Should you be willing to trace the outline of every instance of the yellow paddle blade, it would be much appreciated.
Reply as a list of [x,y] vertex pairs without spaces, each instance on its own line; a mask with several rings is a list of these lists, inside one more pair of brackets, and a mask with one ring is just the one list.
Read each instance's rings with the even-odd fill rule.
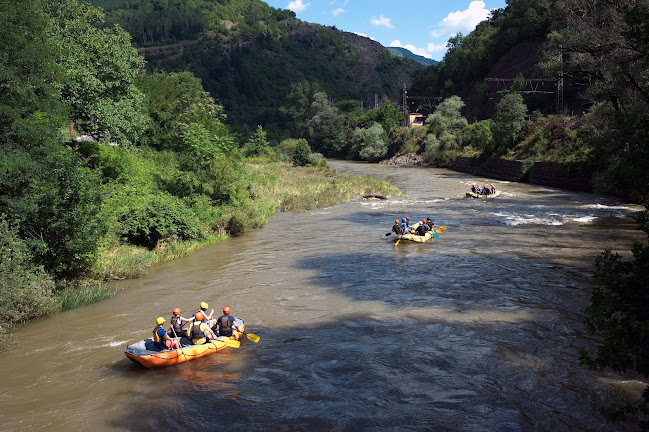
[[226,345],[233,348],[239,348],[240,346],[240,342],[235,340],[227,339],[220,339],[218,340],[222,342]]
[[446,226],[442,226],[438,229],[441,229],[443,231],[447,230],[447,227]]
[[395,247],[399,244],[400,240],[400,239],[395,242]]
[[260,337],[254,334],[245,333],[248,339],[253,342],[255,343],[259,342],[260,338]]
[[465,198],[466,197],[466,193],[463,193],[462,198]]

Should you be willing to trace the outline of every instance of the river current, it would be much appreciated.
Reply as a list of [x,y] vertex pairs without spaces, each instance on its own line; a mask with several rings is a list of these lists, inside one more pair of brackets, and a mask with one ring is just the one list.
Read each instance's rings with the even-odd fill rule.
[[[385,179],[406,191],[406,195],[385,200],[363,199],[300,213],[277,213],[263,229],[206,248],[186,258],[149,268],[142,278],[117,282],[119,292],[116,297],[15,329],[20,349],[0,356],[3,372],[0,387],[0,431],[156,431],[160,430],[299,431],[606,431],[627,429],[606,424],[598,412],[599,406],[638,398],[645,384],[635,376],[588,370],[579,364],[579,349],[592,348],[598,340],[585,331],[582,312],[590,296],[590,280],[595,257],[606,248],[627,254],[634,241],[644,239],[630,217],[642,208],[612,198],[531,185],[496,181],[441,169],[387,166],[331,161],[333,169]],[[158,316],[169,318],[175,306],[188,318],[203,300],[217,313],[226,305],[246,322],[246,330],[261,337],[259,344],[244,340],[240,346],[173,367],[148,370],[124,357],[123,348],[150,335]],[[395,220],[407,216],[413,221],[427,217],[449,228],[429,244],[395,244],[387,234]],[[464,199],[460,196],[474,183],[493,184],[503,193],[495,199]]]

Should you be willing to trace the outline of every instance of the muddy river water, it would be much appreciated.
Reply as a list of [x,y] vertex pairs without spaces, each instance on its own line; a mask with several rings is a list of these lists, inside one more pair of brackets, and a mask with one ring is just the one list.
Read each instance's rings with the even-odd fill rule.
[[[584,330],[582,313],[591,292],[589,281],[595,257],[606,248],[627,253],[634,240],[643,240],[630,217],[641,208],[616,199],[537,186],[489,180],[442,169],[394,167],[332,161],[337,170],[382,178],[407,191],[404,196],[381,200],[359,199],[329,208],[274,215],[263,229],[206,248],[191,256],[151,268],[142,278],[117,282],[119,293],[111,299],[52,317],[16,330],[20,349],[1,356],[0,431],[156,431],[160,430],[299,431],[593,431],[626,430],[603,423],[597,406],[638,397],[644,385],[634,376],[592,371],[578,364],[579,349],[591,347],[597,341]],[[261,337],[260,343],[243,342],[241,347],[172,367],[148,370],[124,357],[123,347],[149,336],[157,316],[170,317],[173,306],[189,317],[202,300],[217,312],[225,305],[245,320],[248,331]],[[396,247],[388,233],[395,219],[407,216],[414,220],[428,217],[449,229],[429,244],[400,244]],[[492,183],[503,192],[498,198],[485,200],[459,198],[473,182]]]

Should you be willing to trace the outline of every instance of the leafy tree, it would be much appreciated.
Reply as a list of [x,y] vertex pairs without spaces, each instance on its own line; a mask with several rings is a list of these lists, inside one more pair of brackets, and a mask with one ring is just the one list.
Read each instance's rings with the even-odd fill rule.
[[131,45],[131,36],[117,25],[112,29],[101,29],[97,27],[103,22],[103,14],[96,8],[86,3],[81,3],[76,0],[68,0],[62,4],[58,2],[43,2],[43,7],[52,20],[48,32],[54,43],[58,45],[60,55],[59,59],[64,75],[63,80],[57,80],[56,85],[60,90],[62,99],[71,109],[71,120],[75,122],[77,130],[109,142],[114,141],[124,145],[136,144],[149,121],[144,111],[144,97],[134,85],[135,78],[144,65],[144,60]]
[[434,112],[427,117],[426,124],[430,125],[431,130],[438,134],[449,129],[460,129],[467,126],[468,122],[461,114],[461,110],[465,105],[463,101],[457,96],[451,96],[451,97],[444,99],[435,110]]
[[466,133],[468,136],[468,143],[480,151],[485,155],[490,155],[494,150],[494,133],[493,135],[494,124],[493,120],[484,120],[472,124],[466,129]]
[[310,147],[308,143],[305,139],[299,139],[296,144],[294,152],[292,158],[292,162],[294,166],[305,166],[311,164],[311,151]]
[[521,95],[517,93],[508,93],[497,103],[496,110],[495,121],[497,122],[498,138],[501,139],[507,148],[511,148],[517,141],[526,123],[527,113],[527,108]]
[[280,107],[280,111],[292,119],[295,126],[296,131],[299,136],[308,136],[308,124],[316,113],[313,109],[312,105],[314,101],[316,93],[320,92],[319,85],[305,81],[301,81],[291,85],[291,91],[286,97],[288,105]]
[[358,155],[361,159],[373,161],[379,160],[387,154],[388,140],[387,134],[379,123],[375,123],[368,129],[358,128],[353,132],[352,139],[354,143],[354,148],[358,150]]
[[[602,336],[603,342],[598,346],[596,355],[589,354],[587,350],[581,351],[581,362],[592,368],[609,368],[620,372],[633,371],[649,378],[649,311],[646,307],[649,303],[649,292],[646,287],[649,276],[649,244],[636,243],[632,249],[633,260],[625,260],[618,254],[607,250],[597,257],[593,277],[594,286],[590,300],[590,304],[585,311],[585,320],[587,328],[590,332]],[[642,400],[635,404],[615,404],[602,411],[610,421],[620,422],[625,420],[629,414],[644,414],[645,419],[640,425],[645,429],[649,429],[649,423],[646,419],[649,414],[649,386],[644,391]],[[649,236],[649,204],[636,219],[640,229]]]
[[0,137],[1,141],[26,142],[35,137],[53,136],[59,133],[55,130],[64,124],[67,117],[67,108],[60,100],[60,92],[55,84],[59,81],[64,72],[59,60],[63,54],[59,46],[49,37],[50,19],[42,7],[42,1],[26,0],[0,1],[0,79]]

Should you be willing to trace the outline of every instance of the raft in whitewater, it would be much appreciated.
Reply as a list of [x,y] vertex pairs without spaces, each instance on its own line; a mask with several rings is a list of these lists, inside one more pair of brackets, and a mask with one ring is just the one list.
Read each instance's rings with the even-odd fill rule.
[[152,338],[146,339],[126,347],[124,351],[125,355],[130,359],[148,368],[154,368],[170,366],[188,361],[211,354],[233,345],[231,341],[237,343],[245,330],[245,325],[243,320],[239,318],[234,319],[240,331],[233,331],[233,336],[229,337],[221,336],[202,345],[193,345],[190,340],[185,337],[180,338],[181,349],[158,350],[155,346]]
[[483,194],[478,194],[471,191],[466,192],[463,197],[470,198],[494,198],[499,196],[500,195],[500,191],[499,190],[494,193],[488,194],[489,195]]

